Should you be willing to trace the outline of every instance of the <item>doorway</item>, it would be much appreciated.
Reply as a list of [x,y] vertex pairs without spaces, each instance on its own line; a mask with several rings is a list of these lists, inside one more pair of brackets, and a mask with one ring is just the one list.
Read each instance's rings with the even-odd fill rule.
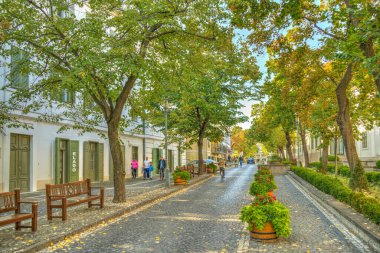
[[10,160],[9,183],[9,190],[11,191],[16,188],[20,188],[22,192],[26,192],[30,191],[30,136],[26,135],[16,134],[11,134],[10,139]]

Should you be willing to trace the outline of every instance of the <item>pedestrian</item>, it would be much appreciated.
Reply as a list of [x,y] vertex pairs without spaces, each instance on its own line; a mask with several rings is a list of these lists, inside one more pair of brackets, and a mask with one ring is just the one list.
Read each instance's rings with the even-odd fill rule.
[[134,179],[136,179],[137,176],[138,162],[136,159],[133,159],[131,163],[132,177]]
[[151,181],[152,180],[153,172],[154,168],[152,162],[150,162],[149,169],[148,168],[149,172],[148,179],[149,177]]
[[166,163],[165,159],[161,156],[158,164],[158,167],[160,175],[160,179],[161,181],[164,180],[164,171],[166,167]]
[[242,167],[243,161],[243,156],[240,156],[239,159],[240,167]]
[[224,178],[225,178],[225,173],[226,163],[225,159],[222,159],[219,163],[219,168],[221,177]]
[[146,159],[144,161],[143,166],[144,180],[149,179],[149,170],[150,162],[147,156]]

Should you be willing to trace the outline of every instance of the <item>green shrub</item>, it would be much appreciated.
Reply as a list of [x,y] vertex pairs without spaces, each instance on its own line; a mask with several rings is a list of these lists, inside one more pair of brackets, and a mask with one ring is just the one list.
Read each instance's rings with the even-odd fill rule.
[[272,192],[275,188],[276,190],[277,186],[273,180],[271,180],[267,177],[262,177],[262,178],[257,180],[257,181],[252,182],[251,186],[249,191],[250,195],[254,196],[261,195],[266,195],[267,192]]
[[[335,162],[335,156],[333,155],[328,155],[328,161],[332,161]],[[337,161],[339,161],[339,157],[337,157]]]
[[354,209],[363,214],[375,223],[380,225],[380,201],[374,198],[364,196],[364,194],[352,191],[352,190],[344,186],[340,181],[335,178],[325,175],[321,174],[310,169],[295,166],[290,169],[296,174],[313,185],[320,190],[326,193],[331,195],[340,201],[344,202],[352,206]]
[[272,162],[281,162],[282,160],[282,158],[278,155],[273,155],[267,159],[269,160],[267,161]]
[[172,175],[174,180],[177,180],[175,179],[180,178],[184,180],[189,181],[190,179],[190,173],[186,171],[183,171],[177,170],[173,172]]
[[309,162],[309,167],[314,168],[320,168],[321,166],[321,162],[311,162],[310,164]]
[[376,168],[380,169],[380,160],[376,162]]
[[380,172],[367,172],[366,175],[368,182],[376,184],[379,184],[380,186]]

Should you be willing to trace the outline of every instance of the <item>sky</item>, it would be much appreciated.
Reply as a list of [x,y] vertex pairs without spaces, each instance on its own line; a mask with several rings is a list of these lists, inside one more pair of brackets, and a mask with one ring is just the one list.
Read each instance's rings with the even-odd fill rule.
[[[250,117],[249,121],[242,123],[238,124],[244,129],[246,129],[250,128],[251,122],[251,117],[250,119],[251,112],[251,108],[252,104],[256,103],[259,101],[249,100],[248,99],[241,101],[241,102],[243,106],[240,110],[244,115]],[[265,65],[268,58],[265,52],[264,54],[256,56],[257,64],[259,66],[260,72],[263,74],[262,79],[265,75],[266,71],[267,70]],[[240,43],[238,42],[239,38],[243,39],[249,34],[249,30],[244,30],[236,29],[235,32],[235,43]],[[262,80],[258,81],[261,82]]]

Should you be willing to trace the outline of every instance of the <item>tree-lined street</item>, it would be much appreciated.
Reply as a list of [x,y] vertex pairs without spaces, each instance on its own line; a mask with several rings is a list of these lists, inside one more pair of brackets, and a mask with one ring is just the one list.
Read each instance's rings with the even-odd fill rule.
[[[291,237],[287,239],[281,239],[275,243],[267,244],[249,240],[243,224],[239,219],[239,209],[250,201],[251,197],[247,192],[253,176],[257,169],[256,165],[246,165],[242,168],[232,168],[227,170],[226,178],[215,177],[199,186],[130,215],[125,216],[111,223],[69,239],[41,252],[184,252],[340,252],[344,253],[370,252],[363,243],[350,233],[343,234],[341,224],[329,219],[330,215],[323,210],[316,207],[315,201],[304,195],[304,191],[296,186],[288,176],[282,175],[275,178],[279,188],[276,192],[278,199],[284,202],[291,210],[291,225],[293,232]],[[360,242],[359,246],[352,245],[356,240]]]

